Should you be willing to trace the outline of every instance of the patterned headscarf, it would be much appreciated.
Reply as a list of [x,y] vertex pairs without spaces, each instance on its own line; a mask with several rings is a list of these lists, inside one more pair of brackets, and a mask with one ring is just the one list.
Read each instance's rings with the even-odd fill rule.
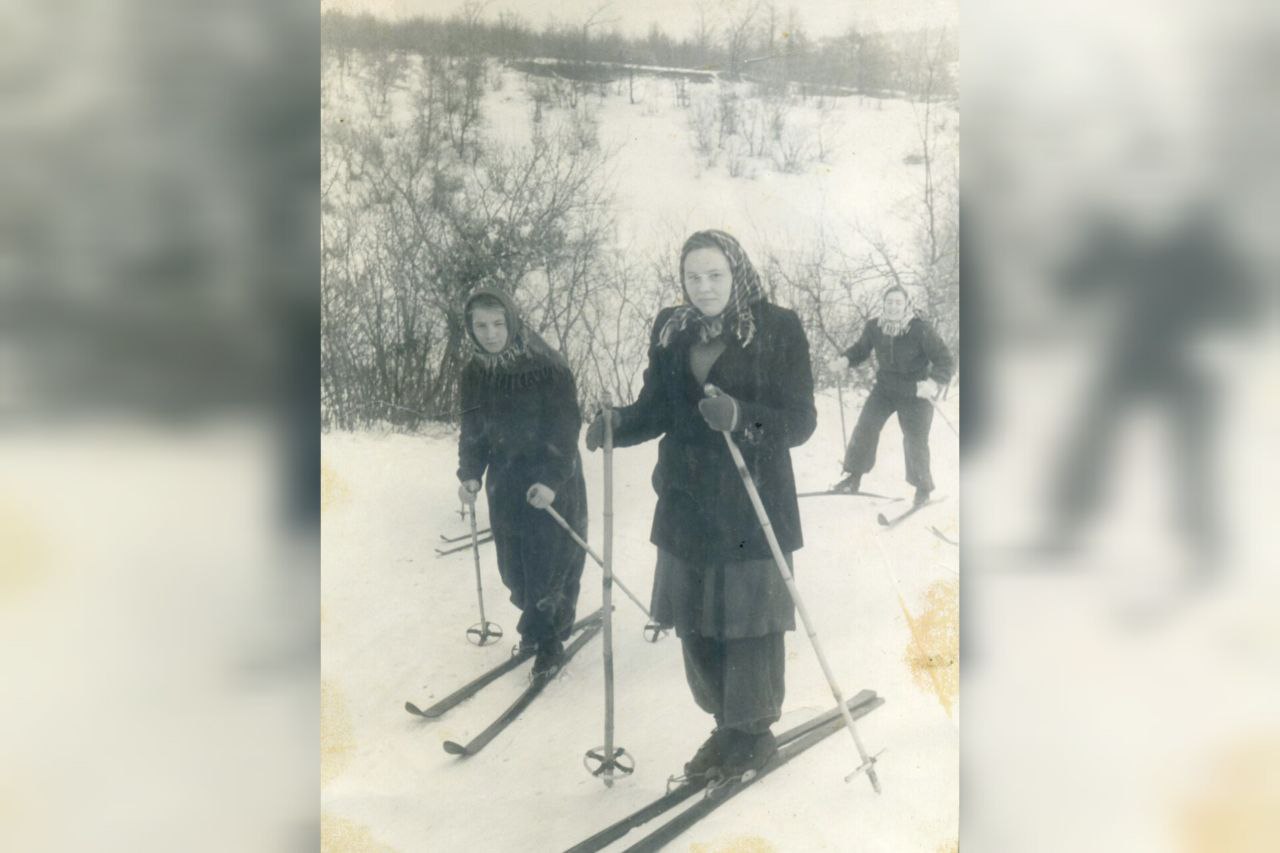
[[703,248],[714,248],[722,252],[728,261],[732,277],[731,293],[725,309],[718,317],[708,318],[695,306],[689,304],[685,293],[686,303],[676,309],[661,330],[659,341],[661,347],[667,347],[675,337],[693,324],[697,327],[699,340],[706,342],[726,333],[735,337],[743,347],[749,346],[756,331],[750,306],[765,299],[760,279],[745,252],[734,237],[720,230],[706,230],[695,233],[687,239],[681,251],[680,270],[683,291],[684,262],[690,252]]
[[[472,345],[471,362],[477,365],[490,380],[523,385],[552,371],[569,369],[564,357],[531,329],[527,328],[513,299],[505,292],[494,289],[479,288],[468,297],[464,310],[464,322],[468,338]],[[472,327],[471,317],[474,303],[480,299],[496,301],[503,309],[507,319],[508,337],[506,345],[499,353],[489,353],[479,342]]]
[[899,284],[893,284],[884,291],[881,298],[882,310],[884,301],[891,294],[896,292],[902,294],[906,302],[902,319],[897,321],[890,321],[882,313],[878,320],[878,325],[881,331],[890,337],[897,337],[906,332],[911,322],[916,316],[913,300],[905,287]]

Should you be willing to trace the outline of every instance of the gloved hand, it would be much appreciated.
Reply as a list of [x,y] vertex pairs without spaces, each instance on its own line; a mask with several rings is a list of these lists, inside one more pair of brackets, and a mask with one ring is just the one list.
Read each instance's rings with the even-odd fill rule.
[[940,389],[937,383],[931,379],[927,379],[917,383],[916,393],[918,397],[929,399],[936,399]]
[[529,489],[526,495],[527,502],[536,509],[545,509],[551,506],[555,499],[556,495],[555,491],[541,483],[535,483]]
[[698,402],[698,407],[700,412],[710,428],[717,431],[730,432],[736,427],[739,419],[739,404],[734,398],[722,392],[715,396],[707,397]]
[[[605,431],[604,411],[596,416],[587,430],[585,439],[587,449],[593,452],[604,445]],[[609,408],[608,412],[612,420],[612,428],[616,431],[621,423],[621,415],[615,410]]]
[[843,355],[839,355],[834,357],[827,362],[827,366],[829,371],[836,374],[842,374],[849,369],[850,363],[847,357]]
[[473,505],[481,486],[480,482],[476,480],[468,480],[461,483],[458,490],[459,501],[465,505]]

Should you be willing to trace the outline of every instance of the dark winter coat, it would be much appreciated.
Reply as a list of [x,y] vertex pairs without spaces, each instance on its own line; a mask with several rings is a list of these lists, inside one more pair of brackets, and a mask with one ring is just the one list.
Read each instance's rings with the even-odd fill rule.
[[[530,487],[539,482],[557,492],[553,506],[585,539],[587,532],[586,489],[577,445],[581,421],[574,380],[566,365],[548,362],[514,375],[491,372],[473,360],[464,368],[461,379],[462,422],[459,443],[458,480],[484,480],[500,572],[514,604],[524,612],[520,625],[521,636],[543,639],[552,631],[564,637],[572,621],[585,554],[546,512],[529,506],[526,496]],[[562,576],[564,601],[552,627],[534,605],[551,592],[550,583]]]
[[902,335],[890,336],[881,330],[878,319],[873,318],[866,323],[858,341],[843,354],[853,367],[866,360],[874,350],[877,364],[876,389],[893,397],[916,397],[916,383],[929,378],[944,386],[950,381],[954,367],[952,355],[930,324],[918,317],[913,317]]
[[[614,434],[615,445],[625,447],[662,436],[652,484],[659,495],[650,539],[655,545],[685,561],[705,565],[772,559],[769,546],[722,435],[709,427],[697,408],[705,392],[690,370],[690,349],[697,335],[683,334],[660,348],[659,335],[674,308],[660,312],[653,327],[643,387],[635,403],[619,409],[620,423]],[[808,342],[796,313],[763,301],[752,306],[757,333],[745,349],[732,337],[705,379],[740,402],[739,428],[732,434],[752,474],[782,550],[789,553],[803,546],[790,449],[805,442],[815,430],[816,420]]]
[[[503,510],[513,508],[507,504],[527,505],[525,494],[534,483],[543,483],[557,493],[556,507],[560,506],[560,494],[572,492],[575,483],[583,480],[578,444],[581,421],[574,380],[566,369],[549,370],[523,383],[496,383],[472,362],[464,368],[461,380],[462,423],[459,447],[459,480],[479,480],[488,471],[487,490],[491,497],[497,493]],[[491,519],[496,525],[502,520]]]

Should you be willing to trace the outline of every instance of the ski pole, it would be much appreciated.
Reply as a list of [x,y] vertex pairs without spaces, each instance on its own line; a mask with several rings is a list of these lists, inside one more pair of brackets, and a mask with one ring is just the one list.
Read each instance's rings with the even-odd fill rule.
[[845,416],[845,408],[842,391],[844,382],[842,376],[837,385],[837,394],[840,413],[840,419],[842,434],[842,447],[847,451],[848,445],[848,441]]
[[604,746],[597,750],[589,750],[583,760],[593,774],[601,777],[607,787],[612,787],[614,770],[626,775],[634,771],[634,763],[627,758],[625,749],[614,746],[614,682],[612,636],[612,587],[614,578],[612,573],[613,493],[612,462],[613,446],[611,400],[609,393],[605,390],[602,401],[605,430],[603,450],[604,454],[604,555],[602,563],[603,654],[605,702]]
[[931,397],[927,398],[934,409],[956,436],[959,436],[958,430],[942,409],[938,402],[939,398],[946,399],[954,377],[948,380],[947,385],[941,388]]
[[[847,367],[846,370],[839,371],[837,378],[837,395],[840,417],[842,436],[842,454],[848,452],[848,437],[845,416],[845,407],[843,399],[843,387],[847,373]],[[831,346],[836,349],[837,353],[841,353],[841,348],[831,336],[826,333],[824,328],[823,333]]]
[[942,409],[936,400],[929,399],[929,401],[937,413],[943,420],[957,437],[959,434],[957,429]]
[[[604,559],[597,554],[572,528],[566,520],[553,507],[549,506],[544,509],[571,537],[602,569],[605,565]],[[627,595],[638,608],[651,620],[648,609],[639,600],[623,583],[617,576],[613,574],[612,582]]]
[[614,728],[614,706],[612,640],[612,530],[613,520],[612,497],[612,453],[613,449],[611,399],[605,390],[603,401],[605,430],[604,457],[604,549],[602,593],[604,644],[603,658],[605,685],[605,736],[604,751],[605,763],[601,766],[606,786],[611,788],[614,756],[613,742]]
[[[876,758],[869,755],[859,736],[853,719],[845,703],[845,699],[822,649],[802,598],[796,586],[754,481],[747,467],[740,450],[728,431],[723,431],[723,436],[771,550],[774,560],[795,605],[845,723],[850,732],[863,764],[845,778],[846,782],[859,772],[866,772],[874,790],[879,794],[881,790],[875,768]],[[716,386],[708,384],[704,388],[707,395],[713,397],[722,394]]]
[[467,638],[477,645],[483,646],[490,642],[500,639],[503,635],[501,627],[487,621],[484,609],[479,548],[474,502],[470,504],[468,513],[474,560],[480,618],[480,622],[467,630]]

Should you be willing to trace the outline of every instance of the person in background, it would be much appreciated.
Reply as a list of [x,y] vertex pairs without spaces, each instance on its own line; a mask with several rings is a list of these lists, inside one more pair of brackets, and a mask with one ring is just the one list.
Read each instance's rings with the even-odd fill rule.
[[832,488],[836,491],[854,493],[861,491],[861,478],[874,467],[880,434],[889,417],[896,411],[904,438],[906,479],[915,489],[913,505],[925,504],[935,487],[930,468],[929,433],[933,416],[932,400],[951,379],[954,365],[951,354],[932,326],[913,311],[907,289],[895,283],[883,292],[881,316],[867,320],[858,342],[828,363],[833,372],[840,373],[863,362],[874,352],[877,364],[875,383],[858,418],[843,463],[844,478]]

